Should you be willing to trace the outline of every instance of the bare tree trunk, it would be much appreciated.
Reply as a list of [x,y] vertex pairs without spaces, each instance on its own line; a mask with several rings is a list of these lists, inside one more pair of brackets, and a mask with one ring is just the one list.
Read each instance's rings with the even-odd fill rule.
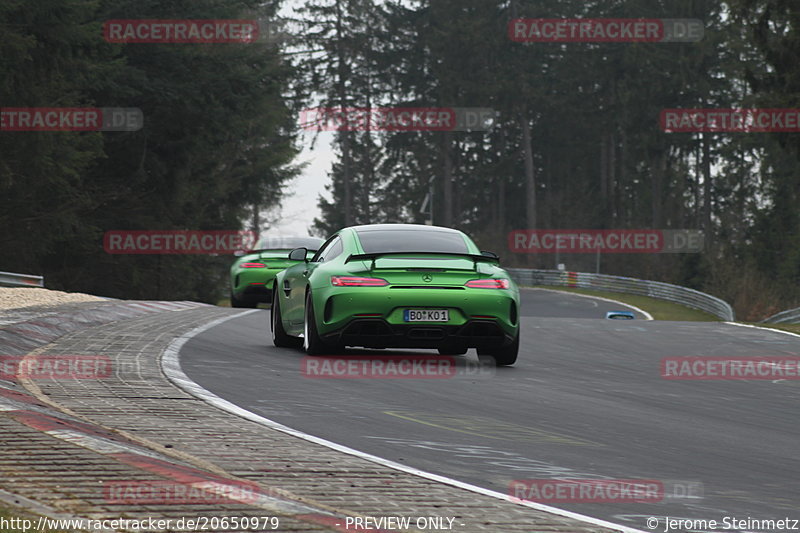
[[663,229],[663,202],[664,180],[666,169],[666,152],[662,150],[655,158],[651,159],[652,185],[651,193],[652,215],[652,227],[655,229]]
[[453,169],[452,152],[452,133],[448,131],[443,134],[443,198],[443,225],[449,227],[453,225]]
[[[533,230],[537,228],[536,195],[536,179],[533,155],[532,138],[530,124],[528,116],[527,107],[523,107],[522,111],[519,116],[519,120],[522,133],[522,146],[525,175],[526,193],[525,205],[526,229]],[[529,267],[533,267],[536,260],[535,254],[527,254],[526,259],[526,263]]]
[[601,205],[601,226],[605,228],[614,226],[615,220],[617,218],[616,193],[616,140],[613,132],[606,132],[602,134],[601,147],[601,168],[600,183]]
[[503,233],[507,227],[506,210],[506,184],[505,177],[501,176],[498,184],[497,193],[497,209],[498,213],[497,218],[498,223],[497,226]]
[[703,145],[703,200],[702,227],[706,234],[711,230],[712,196],[711,187],[711,164],[710,143],[709,134],[704,132],[702,141]]
[[[366,120],[366,131],[364,140],[365,146],[364,158],[365,162],[365,174],[363,180],[363,187],[361,201],[361,208],[363,220],[360,222],[366,224],[372,223],[371,208],[371,202],[372,186],[374,178],[374,171],[372,161],[371,140],[370,123]],[[371,109],[371,78],[369,81],[370,85],[368,88],[366,105],[367,109]]]
[[617,166],[616,147],[616,136],[612,131],[608,136],[608,192],[606,224],[610,227],[614,227],[618,216],[617,209],[617,187],[616,170]]
[[[508,223],[506,209],[506,179],[503,172],[499,174],[497,188],[497,203],[496,201],[497,221],[494,226],[503,234],[508,226]],[[508,147],[508,135],[507,130],[503,129],[502,132],[502,147]]]
[[343,206],[345,217],[345,226],[353,225],[352,195],[351,172],[350,143],[350,132],[344,131],[342,141],[342,164],[343,174],[344,196]]
[[554,209],[560,211],[561,194],[557,194],[553,180],[552,147],[548,144],[545,151],[545,172],[544,176],[545,192],[545,196],[543,200],[543,206],[542,215],[544,219],[544,227],[552,227],[554,217],[553,216]]
[[695,196],[694,216],[697,227],[702,227],[703,217],[703,210],[704,200],[702,194],[701,176],[702,174],[702,147],[700,143],[694,148],[695,162],[695,188],[694,192]]
[[526,196],[525,209],[527,229],[537,229],[536,199],[536,180],[533,156],[532,138],[529,120],[527,114],[527,108],[523,108],[520,118],[520,124],[522,132],[522,143],[526,189]]
[[[342,131],[342,162],[344,193],[343,206],[344,212],[345,226],[349,226],[353,225],[352,199],[351,182],[351,132],[347,131]],[[338,44],[337,47],[338,62],[337,67],[337,89],[340,105],[344,114],[348,104],[346,96],[345,80],[347,76],[345,70],[345,56],[343,44],[343,18],[341,10],[341,0],[337,0],[336,5],[336,23]]]
[[[619,150],[620,154],[619,161],[619,178],[618,182],[624,186],[627,184],[627,133],[623,127],[620,136],[620,146]],[[627,202],[628,198],[622,199],[620,203],[623,206],[628,205],[628,209],[627,213],[624,213],[626,222],[627,221],[633,220],[638,213],[638,203],[636,194],[634,191],[629,199],[631,202]],[[622,189],[619,186],[617,190]]]
[[[606,148],[606,134],[604,131],[600,141],[600,198],[601,204],[604,208],[606,204],[606,198],[608,198],[608,151]],[[601,219],[605,213],[601,213],[600,215]]]
[[256,203],[253,206],[253,215],[252,220],[251,231],[258,236],[261,230],[260,209],[260,205]]

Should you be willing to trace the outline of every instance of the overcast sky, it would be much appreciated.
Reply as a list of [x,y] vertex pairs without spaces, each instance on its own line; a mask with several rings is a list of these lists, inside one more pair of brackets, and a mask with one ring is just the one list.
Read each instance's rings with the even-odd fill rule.
[[303,150],[299,157],[297,162],[308,162],[307,166],[298,177],[286,189],[286,196],[277,214],[277,221],[270,230],[271,234],[283,236],[306,236],[314,218],[320,215],[317,204],[320,193],[331,199],[325,191],[325,185],[329,182],[328,173],[335,158],[332,146],[333,132],[320,132],[314,150],[310,148],[313,131],[301,136]]
[[[286,188],[286,196],[280,207],[280,212],[273,214],[272,218],[278,219],[270,229],[271,234],[283,236],[307,236],[314,218],[320,215],[317,204],[320,193],[331,199],[325,191],[325,185],[329,182],[328,173],[335,158],[332,146],[334,132],[320,132],[313,150],[311,148],[311,143],[314,132],[308,132],[299,139],[303,150],[296,162],[308,162],[307,166],[298,177]],[[294,17],[294,6],[302,5],[303,0],[285,0],[279,12],[280,17]]]

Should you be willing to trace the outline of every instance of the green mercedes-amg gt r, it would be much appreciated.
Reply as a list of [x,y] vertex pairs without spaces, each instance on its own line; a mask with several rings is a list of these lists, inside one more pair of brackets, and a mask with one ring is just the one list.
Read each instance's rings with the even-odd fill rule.
[[280,347],[303,347],[308,354],[332,354],[348,346],[379,348],[431,348],[448,355],[464,354],[470,348],[476,348],[479,355],[493,357],[497,365],[510,365],[516,362],[519,344],[519,290],[508,274],[500,268],[497,256],[490,252],[481,252],[468,236],[457,230],[435,226],[400,224],[382,224],[350,227],[341,230],[328,239],[309,261],[305,247],[292,250],[287,258],[299,262],[276,275],[272,292],[271,330],[274,345]]
[[272,295],[271,291],[275,275],[286,268],[298,263],[287,258],[289,251],[299,247],[304,247],[311,251],[315,252],[322,243],[322,239],[310,237],[263,237],[258,240],[254,249],[249,251],[234,262],[230,270],[230,301],[232,307],[243,308],[255,308],[259,302],[270,302]]

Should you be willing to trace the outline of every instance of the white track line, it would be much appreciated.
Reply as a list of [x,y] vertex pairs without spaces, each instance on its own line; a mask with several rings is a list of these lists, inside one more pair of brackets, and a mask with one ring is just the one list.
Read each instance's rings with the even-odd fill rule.
[[294,429],[251,412],[217,396],[191,380],[181,369],[179,359],[181,348],[194,337],[229,320],[247,315],[257,311],[253,310],[218,319],[196,328],[173,340],[162,353],[161,366],[164,373],[174,384],[188,393],[220,409],[280,432],[388,467],[400,471],[469,491],[586,523],[624,533],[646,533],[646,532],[539,503],[523,501],[508,495],[407,466],[341,445]]
[[642,309],[630,304],[608,298],[597,296],[589,295],[568,291],[564,291],[556,289],[550,289],[538,287],[523,287],[523,289],[540,290],[552,292],[556,292],[560,294],[568,294],[585,298],[600,300],[621,305],[622,306],[627,307],[642,314],[645,318],[645,320],[654,320],[653,316]]
[[783,330],[766,327],[747,324],[735,322],[724,322],[725,324],[742,327],[752,328],[777,333],[781,333],[792,336],[796,337],[800,337],[800,334]]

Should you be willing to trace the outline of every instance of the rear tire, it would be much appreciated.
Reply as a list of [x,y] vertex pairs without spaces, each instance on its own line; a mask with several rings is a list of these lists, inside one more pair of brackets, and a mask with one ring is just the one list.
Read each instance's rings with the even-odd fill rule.
[[236,308],[257,308],[257,302],[249,299],[245,298],[240,299],[236,297],[232,290],[230,294],[230,299],[231,307]]
[[282,322],[280,306],[276,296],[277,291],[273,291],[272,306],[270,312],[270,322],[272,334],[272,339],[274,346],[285,348],[299,348],[303,341],[299,338],[288,335],[285,330]]
[[489,356],[493,358],[496,366],[509,366],[514,364],[517,359],[519,348],[519,331],[513,341],[513,342],[507,345],[496,348],[484,349],[478,349],[478,356]]
[[313,304],[313,300],[310,291],[306,296],[304,318],[304,329],[303,348],[308,355],[317,355],[328,354],[332,351],[321,338],[318,333]]

